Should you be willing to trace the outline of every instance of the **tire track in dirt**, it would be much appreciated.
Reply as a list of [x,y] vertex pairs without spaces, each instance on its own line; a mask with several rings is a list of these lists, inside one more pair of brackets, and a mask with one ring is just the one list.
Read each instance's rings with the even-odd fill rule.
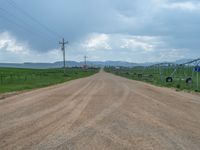
[[[36,90],[19,95],[11,97],[5,100],[0,101],[0,110],[1,110],[5,113],[11,112],[11,113],[15,111],[15,110],[22,109],[34,104],[38,104],[38,105],[44,101],[46,97],[49,97],[53,95],[56,95],[56,93],[61,93],[62,91],[62,96],[65,92],[65,89],[67,89],[73,92],[77,88],[76,86],[77,82],[80,86],[80,87],[85,85],[86,83],[87,85],[87,80],[89,83],[89,79],[87,78],[84,79],[86,80],[79,80],[81,79],[75,80],[73,83],[72,81],[69,83],[64,83],[60,85],[53,86]],[[37,92],[40,91],[39,93]],[[2,115],[1,113],[0,115]]]
[[[50,135],[47,139],[43,139],[51,143],[50,145],[55,142],[56,143],[58,137],[65,133],[66,132],[70,132],[69,129],[78,118],[83,110],[85,109],[88,104],[92,99],[92,96],[98,93],[99,89],[100,89],[104,86],[103,82],[99,83],[96,83],[94,87],[92,87],[90,91],[82,97],[81,96],[82,101],[77,105],[75,109],[72,110],[70,114],[69,114],[67,119],[63,122],[62,120],[59,130],[52,134],[52,136]],[[45,143],[45,147],[41,140],[41,144],[36,147],[32,148],[35,149],[44,149],[42,148],[47,147],[48,144]],[[99,82],[98,80],[97,82]]]
[[190,149],[195,150],[199,150],[200,144],[200,124],[199,117],[200,115],[199,96],[182,92],[178,93],[170,89],[157,87],[144,83],[130,80],[115,76],[102,71],[92,77],[72,81],[68,84],[63,84],[43,89],[37,90],[5,99],[0,102],[0,149],[4,150],[17,149],[32,150],[39,149],[43,150],[48,149],[75,149],[88,150],[92,149],[101,150],[101,149],[108,150],[134,149],[147,150],[153,149],[158,150],[167,150],[176,149],[185,150]]
[[[38,111],[33,111],[33,114],[23,117],[23,116],[19,118],[17,116],[16,118],[16,113],[12,113],[10,114],[15,114],[14,119],[11,118],[11,119],[8,117],[10,113],[6,113],[5,117],[6,117],[7,120],[4,120],[4,124],[6,124],[6,126],[4,127],[8,128],[10,124],[14,126],[15,126],[15,123],[19,123],[24,120],[26,120],[28,122],[32,120],[35,121],[35,118],[36,120],[38,116],[43,116],[52,114],[58,111],[62,108],[62,109],[66,107],[67,103],[66,105],[66,99],[71,103],[72,103],[71,100],[74,99],[79,96],[80,93],[86,89],[90,87],[89,86],[93,83],[91,81],[89,82],[82,87],[71,95],[70,95],[66,98],[67,97],[62,97],[62,101],[58,100],[60,103],[45,110],[40,111],[36,112]],[[28,107],[27,109],[29,110],[29,107],[31,109],[35,106],[33,105],[29,105],[26,107]],[[51,97],[47,97],[46,100],[51,99]],[[6,121],[8,121],[11,120],[10,122],[6,123]],[[57,99],[52,99],[55,101],[57,101]],[[0,123],[0,127],[3,128],[1,125]],[[17,109],[16,111],[21,111]],[[3,119],[2,116],[1,119]],[[25,123],[24,121],[23,123]],[[34,99],[33,100],[34,102]]]
[[[120,107],[129,95],[129,89],[123,86],[121,83],[119,87],[124,87],[122,88],[124,92],[121,97],[119,97],[117,101],[113,104],[104,110],[98,115],[94,118],[88,121],[81,125],[81,127],[77,128],[76,129],[64,134],[63,137],[62,137],[55,139],[59,142],[55,142],[59,144],[52,149],[56,149],[63,146],[64,145],[71,139],[77,136],[85,131],[89,128],[95,126],[97,126],[98,122],[100,122],[102,120],[117,109],[119,107]],[[123,140],[120,140],[118,138],[114,138],[119,140],[115,141],[117,142],[122,143],[124,143]],[[113,135],[108,137],[111,139],[113,139],[113,137],[115,135],[110,134],[107,135]],[[49,149],[48,147],[47,149]]]
[[[29,126],[31,128],[35,124],[38,122],[42,122],[44,125],[45,120],[49,121],[49,117],[51,117],[51,121],[53,117],[54,118],[57,120],[54,120],[49,123],[43,127],[40,128],[36,130],[38,131],[33,131],[27,135],[27,134],[20,138],[18,136],[17,139],[13,139],[13,141],[18,140],[20,140],[26,137],[38,132],[47,127],[52,125],[53,123],[57,123],[57,121],[69,114],[74,109],[75,109],[81,99],[75,99],[80,96],[79,94],[83,91],[87,89],[90,90],[90,88],[94,87],[94,85],[93,81],[90,81],[87,85],[79,90],[74,94],[69,97],[68,100],[71,100],[71,103],[69,104],[64,104],[66,105],[61,104],[52,109],[52,111],[48,110],[44,113],[46,114],[42,114],[39,112],[38,111],[36,115],[35,113],[35,117],[31,117],[24,123],[23,121],[23,126],[19,125],[19,128],[17,129],[17,133],[15,131],[15,134],[24,132],[23,130],[29,130]],[[16,126],[14,126],[14,129],[8,129],[9,131],[16,130]],[[38,115],[43,116],[38,118]],[[59,113],[64,113],[62,115]],[[64,111],[69,110],[66,112]],[[60,116],[61,115],[61,117],[57,117]],[[8,134],[8,132],[5,133]],[[4,135],[2,134],[1,134],[2,136]],[[9,135],[12,136],[12,135],[13,134]],[[34,119],[35,118],[37,119]]]

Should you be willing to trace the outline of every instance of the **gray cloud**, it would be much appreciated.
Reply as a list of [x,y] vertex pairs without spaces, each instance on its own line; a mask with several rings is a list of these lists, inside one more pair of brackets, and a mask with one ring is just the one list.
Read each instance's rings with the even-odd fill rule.
[[[200,24],[200,2],[196,0],[122,0],[87,0],[83,1],[77,0],[59,0],[55,1],[43,0],[16,0],[16,2],[24,9],[41,22],[57,32],[70,41],[70,49],[69,54],[72,59],[82,59],[80,55],[88,54],[95,59],[113,59],[137,61],[142,61],[139,57],[152,61],[156,60],[159,56],[163,59],[179,59],[179,57],[196,57],[200,56],[199,47],[200,30],[198,29]],[[7,3],[6,0],[2,0],[0,8],[3,8],[9,11],[13,16],[0,10],[0,32],[9,31],[19,40],[29,44],[30,50],[39,53],[44,53],[59,47],[58,42],[59,38],[53,36],[37,24],[33,22],[24,15]],[[103,42],[99,38],[99,48],[89,52],[87,46],[83,46],[90,36],[95,41],[94,33],[97,36],[102,35],[109,36],[107,43]],[[124,39],[129,39],[129,44],[126,48],[122,48],[120,44]],[[143,48],[138,42],[134,41],[136,36],[143,38]],[[6,17],[25,27],[23,28],[11,23],[4,18]],[[145,44],[149,49],[154,49],[145,54],[139,52],[145,51]],[[144,37],[153,37],[153,41],[144,41]],[[153,47],[148,47],[148,43],[152,46],[152,42],[154,43]],[[94,49],[94,44],[89,47]],[[135,54],[136,50],[140,51],[136,54]],[[162,57],[164,53],[166,57]],[[112,55],[116,53],[119,55]]]

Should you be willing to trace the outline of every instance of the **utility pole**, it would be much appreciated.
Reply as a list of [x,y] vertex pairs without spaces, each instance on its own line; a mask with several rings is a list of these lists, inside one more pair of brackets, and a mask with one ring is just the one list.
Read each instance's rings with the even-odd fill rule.
[[84,69],[87,69],[87,56],[84,56]]
[[163,78],[162,74],[161,65],[159,65],[159,71],[161,82],[163,82]]
[[84,56],[85,67],[87,64],[87,56]]
[[64,37],[61,42],[58,43],[61,45],[61,49],[63,52],[63,63],[64,75],[66,75],[66,66],[65,53],[65,45],[69,43],[68,41],[65,41]]

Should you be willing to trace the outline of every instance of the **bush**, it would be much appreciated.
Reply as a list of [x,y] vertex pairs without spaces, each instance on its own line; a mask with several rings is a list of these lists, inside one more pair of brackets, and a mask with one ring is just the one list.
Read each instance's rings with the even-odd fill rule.
[[178,84],[177,83],[176,88],[180,89],[182,87],[180,86],[182,85]]

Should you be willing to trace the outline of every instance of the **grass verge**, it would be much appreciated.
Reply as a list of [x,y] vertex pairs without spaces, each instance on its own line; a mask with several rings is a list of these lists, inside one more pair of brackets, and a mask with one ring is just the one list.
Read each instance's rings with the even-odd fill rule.
[[[185,82],[184,73],[180,72],[181,73],[177,74],[173,81],[174,82],[166,82],[166,79],[170,73],[164,72],[163,73],[162,79],[159,73],[154,73],[154,71],[152,70],[148,70],[144,72],[142,69],[138,70],[133,68],[127,68],[117,69],[112,67],[108,67],[104,69],[107,72],[120,76],[133,80],[135,80],[149,83],[157,86],[164,87],[173,88],[177,90],[177,91],[181,91],[183,90],[187,91],[200,92],[199,89],[197,91],[197,86],[196,73],[191,84],[189,84]],[[199,78],[200,80],[200,75]],[[200,86],[200,83],[199,84]]]
[[34,89],[56,84],[68,81],[93,75],[99,71],[99,69],[97,69],[93,68],[85,70],[81,68],[69,68],[66,70],[66,74],[64,77],[62,69],[27,69],[7,68],[0,68],[0,94],[10,92],[20,91]]

